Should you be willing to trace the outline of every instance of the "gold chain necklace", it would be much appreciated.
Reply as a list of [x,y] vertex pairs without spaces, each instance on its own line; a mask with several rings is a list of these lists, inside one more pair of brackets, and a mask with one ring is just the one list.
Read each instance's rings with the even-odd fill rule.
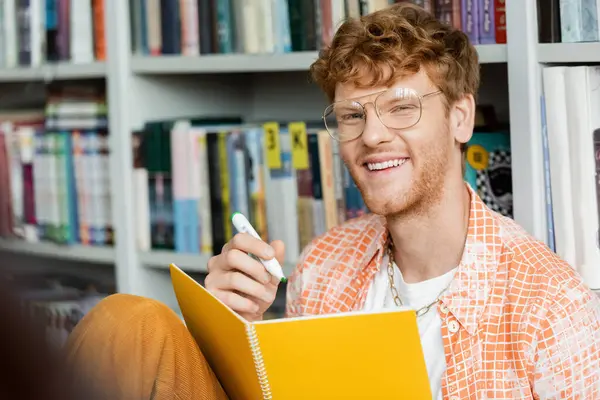
[[[394,279],[393,247],[391,243],[388,246],[388,268],[387,266],[390,288],[391,292],[393,296],[394,302],[398,307],[403,306],[403,303],[400,297],[395,284]],[[416,310],[417,317],[420,317],[426,314],[439,300],[442,295],[450,286],[453,280],[453,278],[446,287],[440,292],[435,300],[429,304],[422,307]]]

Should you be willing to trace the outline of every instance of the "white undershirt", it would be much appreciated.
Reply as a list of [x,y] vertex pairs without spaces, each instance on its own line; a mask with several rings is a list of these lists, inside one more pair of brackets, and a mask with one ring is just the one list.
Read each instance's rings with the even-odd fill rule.
[[[437,309],[434,305],[428,312],[417,319],[418,326],[433,399],[442,400],[441,379],[446,369],[446,364],[441,329],[442,322]],[[422,282],[411,284],[406,284],[399,269],[394,263],[394,281],[403,305],[418,309],[429,304],[437,299],[441,291],[448,286],[454,275],[456,268],[441,276]],[[376,274],[369,290],[363,311],[373,311],[396,307],[389,285],[387,264]]]

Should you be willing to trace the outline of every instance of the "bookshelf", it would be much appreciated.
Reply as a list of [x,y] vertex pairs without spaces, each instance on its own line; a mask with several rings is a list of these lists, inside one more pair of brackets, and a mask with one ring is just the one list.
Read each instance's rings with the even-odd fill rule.
[[[108,99],[112,217],[117,239],[113,249],[91,249],[80,246],[67,247],[0,241],[0,252],[31,253],[53,258],[114,264],[118,291],[157,298],[176,309],[176,302],[171,289],[167,269],[172,262],[192,272],[204,273],[208,256],[181,254],[163,250],[139,251],[136,241],[136,222],[132,210],[136,208],[132,177],[132,131],[142,128],[147,121],[187,117],[201,110],[203,114],[238,115],[250,121],[279,120],[318,120],[326,103],[320,91],[308,82],[307,70],[317,55],[316,50],[282,54],[217,54],[194,56],[169,55],[148,57],[132,50],[132,15],[129,2],[121,0],[105,0],[106,61],[83,64],[62,63],[34,68],[0,69],[0,85],[6,83],[62,80],[67,81],[92,78],[105,79]],[[600,43],[538,43],[537,0],[513,0],[506,3],[507,44],[476,45],[482,65],[482,99],[497,107],[500,119],[510,124],[510,133],[513,171],[519,171],[512,174],[514,217],[528,232],[543,241],[547,241],[547,225],[545,205],[540,99],[542,94],[541,71],[544,64],[565,63],[600,63]],[[289,272],[293,265],[285,265]]]
[[593,63],[600,63],[600,42],[589,42],[587,43],[544,43],[538,45],[538,59],[540,63],[550,64]]
[[[174,253],[172,251],[154,250],[156,251],[142,252],[140,254],[140,260],[143,265],[160,270],[161,269],[168,269],[170,264],[173,263],[188,272],[207,273],[207,264],[210,257],[206,255],[182,254]],[[282,267],[285,275],[288,276],[294,270],[294,265],[290,263],[285,263]]]
[[[263,73],[293,71],[307,71],[312,63],[318,56],[318,52],[295,52],[284,54],[258,54],[254,55],[246,54],[206,55],[198,57],[182,56],[163,56],[157,57],[136,55],[132,57],[131,65],[134,73],[146,75],[169,74],[173,75],[180,74],[217,74],[240,73]],[[506,45],[499,44],[495,45],[481,45],[477,46],[481,64],[505,63],[507,59],[506,54]]]
[[38,67],[24,67],[6,68],[0,69],[0,82],[19,82],[38,81],[71,80],[88,79],[105,78],[106,74],[106,66],[104,62],[95,62],[83,64],[76,64],[64,63],[49,64]]
[[54,243],[44,242],[33,243],[15,239],[0,239],[0,252],[7,252],[25,255],[43,257],[58,260],[64,260],[100,264],[111,266],[115,264],[115,252],[113,247],[97,247],[78,245],[74,245],[62,246]]

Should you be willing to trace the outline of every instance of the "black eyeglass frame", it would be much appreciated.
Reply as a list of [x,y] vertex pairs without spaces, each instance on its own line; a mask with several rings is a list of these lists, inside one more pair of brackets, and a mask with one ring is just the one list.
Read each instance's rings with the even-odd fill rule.
[[[363,104],[357,100],[361,97],[341,100],[332,103],[326,107],[321,117],[327,131],[331,138],[339,142],[347,142],[359,138],[364,132],[364,128],[366,125],[366,115],[367,117],[366,105],[371,104],[373,105],[377,116],[384,126],[390,129],[408,129],[418,124],[422,118],[423,110],[422,104],[425,99],[432,96],[442,93],[443,91],[439,90],[420,95],[419,96],[415,89],[399,87],[397,88],[391,88],[368,95],[368,96],[377,95],[374,100]],[[419,101],[419,118],[411,125],[400,128],[388,126],[382,119],[377,106],[377,101],[381,95],[392,90],[400,90],[398,89],[413,93]],[[327,125],[326,119],[328,114],[328,110],[333,109],[334,105],[350,101],[356,103],[362,108],[365,122],[362,129],[356,136],[342,140],[335,136]]]

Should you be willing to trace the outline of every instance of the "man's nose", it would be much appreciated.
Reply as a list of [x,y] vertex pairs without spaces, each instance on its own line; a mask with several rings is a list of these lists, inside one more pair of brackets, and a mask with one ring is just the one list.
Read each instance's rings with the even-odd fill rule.
[[361,136],[362,140],[367,147],[376,147],[383,143],[391,141],[393,137],[393,133],[384,125],[377,114],[375,106],[371,103],[366,105],[365,106],[365,124],[363,133]]

